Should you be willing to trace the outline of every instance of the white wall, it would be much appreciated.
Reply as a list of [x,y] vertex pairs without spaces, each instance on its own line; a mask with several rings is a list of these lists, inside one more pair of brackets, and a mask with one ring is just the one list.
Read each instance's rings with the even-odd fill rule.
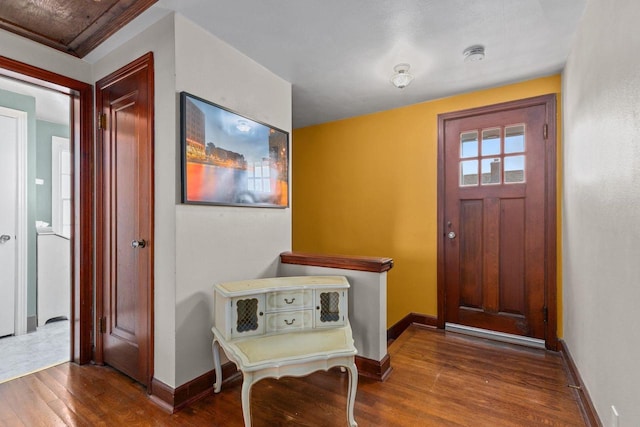
[[563,77],[564,144],[563,257],[564,338],[604,425],[611,425],[611,405],[615,405],[620,415],[620,426],[640,426],[640,371],[638,364],[640,357],[640,61],[636,54],[640,49],[640,3],[636,0],[590,0],[575,40]]
[[79,81],[91,83],[91,65],[82,60],[40,44],[6,31],[0,31],[0,55],[69,77]]
[[278,270],[278,276],[295,276],[332,275],[345,276],[350,284],[349,293],[349,321],[353,333],[354,343],[359,356],[380,362],[387,354],[387,272],[380,273],[333,268],[291,264],[281,264]]
[[174,19],[172,15],[168,15],[122,46],[95,63],[93,67],[94,82],[98,80],[150,51],[154,53],[155,93],[155,143],[154,147],[155,165],[155,211],[154,248],[155,252],[154,281],[154,305],[155,313],[154,336],[154,377],[170,386],[175,386],[175,311],[176,243],[175,196],[176,180],[179,175],[177,164],[177,100],[175,92],[175,68]]
[[[213,286],[216,282],[276,276],[280,252],[291,250],[291,209],[250,208],[184,205],[176,204],[176,387],[212,369],[211,347],[213,316]],[[175,26],[176,36],[176,92],[184,91],[229,108],[241,114],[284,130],[291,132],[291,85],[183,17],[176,14]]]

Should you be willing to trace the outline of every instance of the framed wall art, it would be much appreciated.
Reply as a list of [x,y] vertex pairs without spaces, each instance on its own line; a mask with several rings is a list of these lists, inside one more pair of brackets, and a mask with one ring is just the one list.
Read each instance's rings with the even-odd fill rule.
[[180,96],[182,168],[182,203],[201,204],[284,208],[289,206],[289,133],[274,127],[248,118],[219,105],[207,101],[183,91]]

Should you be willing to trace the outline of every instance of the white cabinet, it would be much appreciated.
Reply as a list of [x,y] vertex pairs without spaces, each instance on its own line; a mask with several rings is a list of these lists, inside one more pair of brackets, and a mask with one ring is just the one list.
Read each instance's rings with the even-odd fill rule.
[[243,374],[242,403],[245,426],[251,426],[250,403],[250,393],[252,385],[263,378],[278,378],[289,375],[300,376],[337,366],[346,368],[349,376],[349,384],[347,402],[347,424],[352,427],[357,426],[353,413],[357,383],[357,371],[354,358],[356,354],[348,318],[348,281],[343,276],[302,276],[262,279],[218,284],[214,288],[215,306],[212,347],[216,377],[214,390],[217,394],[221,388],[221,370],[219,347],[223,348],[229,359],[236,364]]
[[348,281],[342,276],[307,276],[301,277],[273,278],[220,284],[215,286],[215,326],[224,336],[228,340],[259,335],[282,333],[294,330],[339,327],[348,323]]
[[69,239],[52,233],[39,231],[37,238],[37,310],[38,326],[44,326],[47,320],[58,318],[65,318],[69,320],[71,311],[70,305],[71,297],[70,266],[70,243]]

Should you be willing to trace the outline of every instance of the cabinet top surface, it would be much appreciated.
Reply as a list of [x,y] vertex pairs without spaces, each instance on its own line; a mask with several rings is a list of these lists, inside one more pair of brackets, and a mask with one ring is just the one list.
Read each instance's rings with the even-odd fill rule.
[[217,291],[228,297],[238,296],[261,292],[310,288],[333,287],[350,287],[347,279],[343,276],[300,276],[296,277],[281,277],[230,282],[222,283],[215,285]]

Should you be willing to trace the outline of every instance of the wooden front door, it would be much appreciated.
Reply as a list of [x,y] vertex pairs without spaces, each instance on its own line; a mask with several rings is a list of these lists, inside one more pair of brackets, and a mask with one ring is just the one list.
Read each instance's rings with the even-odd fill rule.
[[548,349],[556,346],[555,315],[550,328],[549,313],[555,310],[555,97],[553,95],[461,112],[442,115],[440,119],[440,227],[439,252],[441,268],[439,272],[441,292],[439,303],[445,322],[546,340]]
[[97,305],[99,313],[99,344],[96,360],[112,366],[145,385],[149,386],[152,374],[153,340],[153,178],[153,57],[148,54],[97,82],[96,89],[99,127],[98,150],[98,239],[100,295]]

